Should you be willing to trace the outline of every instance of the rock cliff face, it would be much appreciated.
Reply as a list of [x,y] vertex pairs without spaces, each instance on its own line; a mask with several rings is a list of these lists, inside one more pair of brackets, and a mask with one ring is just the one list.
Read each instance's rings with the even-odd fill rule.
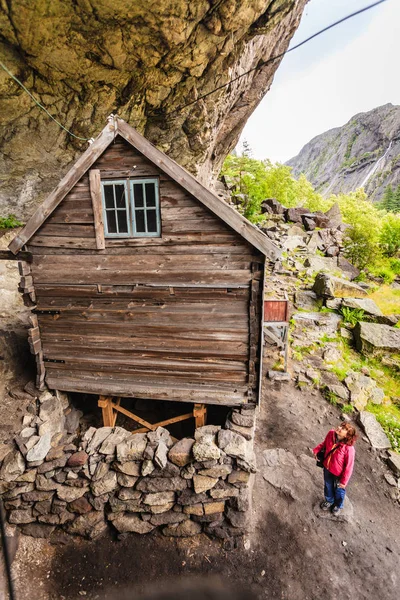
[[397,186],[400,182],[400,107],[387,104],[371,111],[356,115],[344,126],[330,130],[312,139],[301,151],[298,155],[287,162],[293,169],[293,173],[296,177],[303,173],[325,197],[332,193],[349,192],[363,186],[369,196],[375,200],[380,200],[388,183]]
[[[209,184],[217,173],[225,156],[234,146],[247,119],[268,89],[280,60],[265,66],[259,63],[284,51],[298,25],[306,0],[124,0],[8,0],[0,4],[0,55],[7,66],[54,116],[77,135],[86,138],[97,135],[111,112],[116,112],[164,151]],[[26,219],[87,145],[69,136],[47,117],[4,71],[0,69],[0,170],[2,177],[0,196],[0,213],[13,212]],[[253,73],[183,110],[177,109],[253,67]]]

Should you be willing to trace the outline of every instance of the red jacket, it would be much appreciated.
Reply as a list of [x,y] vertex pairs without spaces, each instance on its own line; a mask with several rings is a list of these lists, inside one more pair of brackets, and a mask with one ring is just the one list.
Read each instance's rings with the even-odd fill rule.
[[339,477],[339,483],[344,486],[346,486],[352,474],[355,456],[355,451],[354,447],[341,442],[337,442],[335,430],[331,429],[328,433],[324,441],[313,449],[313,453],[316,454],[325,446],[325,457],[326,457],[335,444],[336,448],[324,461],[323,464],[332,474]]

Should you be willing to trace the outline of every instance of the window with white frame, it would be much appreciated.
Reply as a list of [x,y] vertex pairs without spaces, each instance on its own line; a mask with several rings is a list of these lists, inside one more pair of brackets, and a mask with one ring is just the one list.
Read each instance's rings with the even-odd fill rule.
[[160,217],[158,179],[134,179],[132,180],[118,180],[102,181],[102,196],[105,238],[121,237],[160,237]]

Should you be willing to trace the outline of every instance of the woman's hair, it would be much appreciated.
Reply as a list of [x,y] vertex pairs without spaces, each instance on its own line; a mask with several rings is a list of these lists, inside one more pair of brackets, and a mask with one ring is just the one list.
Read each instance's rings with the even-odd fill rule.
[[350,423],[344,421],[340,424],[340,428],[346,430],[346,436],[343,440],[343,444],[344,443],[350,446],[354,445],[355,442],[357,438],[357,435],[355,427]]

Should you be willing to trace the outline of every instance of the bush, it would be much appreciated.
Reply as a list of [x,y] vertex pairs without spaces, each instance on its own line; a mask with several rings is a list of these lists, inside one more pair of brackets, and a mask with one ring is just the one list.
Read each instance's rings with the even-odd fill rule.
[[353,327],[360,321],[364,320],[364,314],[365,314],[363,309],[356,309],[348,307],[343,307],[339,310],[344,319],[344,321]]
[[355,225],[347,230],[343,240],[345,257],[354,265],[359,269],[363,269],[368,265],[374,263],[380,254],[377,236],[371,235],[369,230],[365,229],[363,225]]
[[384,255],[389,257],[393,257],[399,252],[400,248],[400,215],[388,214],[385,218],[382,227],[380,238],[380,243]]
[[10,229],[22,226],[24,224],[19,221],[15,215],[11,214],[10,214],[6,217],[0,217],[0,229]]

